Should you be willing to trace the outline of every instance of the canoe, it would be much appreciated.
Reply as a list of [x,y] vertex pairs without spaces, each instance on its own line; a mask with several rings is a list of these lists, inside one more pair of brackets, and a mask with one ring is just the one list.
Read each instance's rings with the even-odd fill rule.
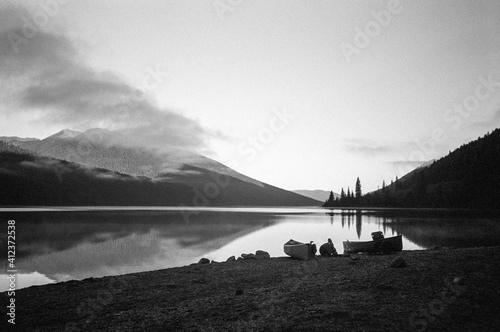
[[368,252],[369,253],[385,252],[386,253],[391,252],[402,251],[402,237],[403,236],[399,235],[394,237],[384,238],[372,241],[359,242],[343,241],[344,253]]
[[296,241],[291,239],[284,244],[284,253],[294,258],[303,260],[307,260],[315,257],[316,251],[316,246],[312,241],[309,244]]

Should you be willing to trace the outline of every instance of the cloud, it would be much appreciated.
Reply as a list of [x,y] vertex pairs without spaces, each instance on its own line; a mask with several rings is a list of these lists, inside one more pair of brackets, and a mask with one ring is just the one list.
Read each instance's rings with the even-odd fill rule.
[[[156,148],[169,147],[191,150],[206,148],[206,142],[213,134],[201,126],[199,122],[167,109],[159,107],[153,98],[143,91],[132,86],[114,73],[98,71],[89,66],[70,40],[64,35],[42,30],[30,34],[26,34],[26,26],[33,23],[28,19],[33,16],[25,9],[18,7],[5,7],[0,7],[0,95],[1,99],[0,108],[17,112],[33,113],[43,122],[48,122],[82,130],[97,127],[121,131],[127,139],[125,143],[129,145],[139,145]],[[150,77],[150,82],[154,82],[155,77]]]
[[389,144],[379,144],[369,141],[362,139],[349,139],[345,141],[344,148],[348,151],[357,154],[366,155],[371,156],[384,155],[392,153],[396,151],[396,149],[393,145]]

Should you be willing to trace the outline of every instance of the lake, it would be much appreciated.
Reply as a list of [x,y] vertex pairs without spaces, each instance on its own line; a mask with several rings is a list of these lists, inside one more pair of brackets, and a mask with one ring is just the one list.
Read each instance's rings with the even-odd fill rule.
[[[468,247],[488,245],[500,245],[500,218],[468,217],[399,216],[393,213],[388,215],[382,210],[334,210],[318,208],[211,208],[197,209],[144,207],[122,208],[105,207],[87,208],[4,208],[0,209],[0,221],[3,229],[1,239],[2,272],[7,271],[7,220],[15,220],[17,288],[70,280],[146,271],[186,265],[197,262],[203,257],[220,262],[233,255],[237,257],[242,253],[253,253],[257,250],[265,250],[274,257],[283,256],[283,244],[291,239],[306,242],[313,241],[319,246],[331,238],[339,253],[343,252],[342,241],[349,240],[369,241],[373,231],[383,231],[386,237],[403,235],[403,250],[418,250],[436,247]],[[7,274],[2,274],[0,281],[0,292],[8,289]]]

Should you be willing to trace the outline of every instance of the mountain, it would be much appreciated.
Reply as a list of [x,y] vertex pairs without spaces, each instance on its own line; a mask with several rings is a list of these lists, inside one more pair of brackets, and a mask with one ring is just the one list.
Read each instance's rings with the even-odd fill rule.
[[61,131],[42,140],[31,140],[24,142],[18,142],[19,146],[38,155],[72,162],[91,167],[102,168],[117,172],[134,176],[145,176],[150,178],[165,177],[172,173],[177,173],[187,166],[224,174],[260,186],[264,186],[261,182],[241,174],[218,162],[198,154],[173,148],[154,149],[135,146],[128,138],[117,132],[109,131],[104,129],[94,128],[81,133],[67,129]]
[[[399,188],[403,187],[405,183],[409,183],[413,182],[414,177],[422,170],[428,167],[434,163],[437,160],[433,159],[426,162],[425,162],[418,166],[414,169],[397,180],[398,182],[398,188]],[[366,195],[370,195],[379,193],[383,192],[383,189],[378,189],[373,191],[366,194]],[[392,184],[388,184],[386,188],[396,188],[396,184],[394,182]]]
[[485,209],[500,209],[500,129],[497,129],[483,137],[464,145],[445,156],[427,165],[419,167],[387,187],[363,196],[363,204],[369,206],[420,207],[464,208]]
[[[0,201],[2,205],[33,205],[37,206],[72,205],[129,205],[132,201],[139,205],[154,205],[163,202],[174,204],[180,204],[183,198],[188,199],[189,188],[184,188],[180,185],[160,186],[145,178],[137,178],[101,169],[90,168],[80,165],[50,158],[34,156],[30,154],[6,151],[1,151],[0,156]],[[180,194],[185,193],[185,198]]]
[[360,198],[348,197],[322,205],[328,207],[386,207],[419,208],[451,208],[493,210],[500,210],[500,129],[495,129],[492,133],[488,133],[483,137],[464,145],[438,160],[432,160],[423,164],[412,171],[381,189],[368,193]]
[[[300,195],[314,199],[318,201],[324,202],[325,201],[329,198],[330,192],[331,191],[319,190],[292,190],[292,192],[294,192]],[[335,199],[336,198],[341,196],[337,193],[333,193]]]
[[[89,166],[45,156],[27,149],[4,142],[0,142],[0,201],[2,205],[79,206],[139,206],[242,206],[317,206],[319,202],[279,188],[255,181],[257,184],[224,174],[187,164],[178,165],[175,171],[161,173],[153,178],[116,172],[108,169]],[[43,140],[45,151],[60,152],[61,142],[72,143],[83,134],[72,137],[54,137]],[[119,163],[121,159],[103,155],[99,160],[92,149],[89,154],[98,161],[102,160],[107,164]],[[57,144],[50,146],[46,141],[55,140]],[[97,151],[103,152],[108,150],[101,146]],[[141,158],[140,163],[146,162]],[[114,151],[111,146],[109,151]]]
[[29,141],[18,144],[22,148],[28,150],[37,155],[71,162],[91,167],[107,169],[111,171],[117,172],[134,176],[144,176],[152,178],[157,176],[161,168],[161,159],[157,158],[154,154],[145,150],[130,148],[117,144],[121,139],[120,134],[114,134],[110,131],[99,129],[93,129],[83,133],[65,129],[42,140]]

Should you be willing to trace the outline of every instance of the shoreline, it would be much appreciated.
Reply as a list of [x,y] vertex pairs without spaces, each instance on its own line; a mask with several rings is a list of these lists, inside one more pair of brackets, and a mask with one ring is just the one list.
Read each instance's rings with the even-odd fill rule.
[[[457,330],[466,331],[500,331],[500,291],[498,283],[500,272],[500,247],[491,247],[406,251],[390,255],[353,255],[349,257],[325,258],[320,256],[308,261],[300,261],[285,257],[194,265],[116,276],[71,281],[25,288],[16,291],[16,329],[26,331],[129,331],[138,330],[161,331],[411,331]],[[399,256],[407,263],[406,267],[396,268],[388,267]],[[0,330],[10,330],[5,313],[0,325]],[[2,305],[9,299],[5,295]]]

